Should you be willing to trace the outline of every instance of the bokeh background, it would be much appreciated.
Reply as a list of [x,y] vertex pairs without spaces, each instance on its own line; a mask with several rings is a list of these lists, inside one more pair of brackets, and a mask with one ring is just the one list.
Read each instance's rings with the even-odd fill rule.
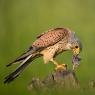
[[[80,62],[80,66],[78,69],[76,73],[81,85],[83,88],[88,86],[88,82],[91,80],[95,79],[95,51],[95,0],[0,0],[0,95],[34,95],[34,91],[28,91],[27,88],[28,83],[30,82],[33,77],[38,77],[42,79],[43,78],[54,69],[54,65],[50,63],[46,65],[43,64],[43,62],[42,58],[40,58],[33,62],[33,64],[26,69],[22,75],[9,85],[4,85],[3,82],[4,77],[18,66],[18,64],[8,68],[6,68],[6,64],[7,64],[18,56],[26,50],[28,49],[28,48],[36,38],[37,35],[51,28],[60,27],[68,27],[73,31],[75,31],[78,36],[79,37],[83,44],[83,50],[81,54],[82,59],[84,59]],[[58,56],[57,59],[60,63],[64,63],[68,64],[68,69],[72,69],[71,59],[72,53],[70,52],[66,52],[63,54]],[[90,90],[88,89],[84,91],[72,91],[67,93],[74,94],[82,94],[84,95],[95,94],[95,90]],[[52,95],[51,92],[47,92],[47,94]]]

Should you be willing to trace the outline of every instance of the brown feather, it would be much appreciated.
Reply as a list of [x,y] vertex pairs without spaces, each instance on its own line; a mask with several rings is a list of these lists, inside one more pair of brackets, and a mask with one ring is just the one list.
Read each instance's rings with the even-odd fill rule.
[[39,48],[43,47],[47,47],[55,44],[61,40],[67,35],[70,33],[68,32],[72,32],[68,30],[70,29],[64,28],[54,28],[56,29],[52,29],[37,37],[39,38],[31,45]]

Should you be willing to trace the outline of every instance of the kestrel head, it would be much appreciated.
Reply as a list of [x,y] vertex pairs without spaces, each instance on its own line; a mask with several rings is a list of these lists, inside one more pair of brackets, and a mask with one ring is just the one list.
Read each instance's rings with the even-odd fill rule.
[[80,41],[74,41],[72,44],[71,50],[72,48],[74,55],[79,55],[79,54],[82,50],[82,45]]
[[79,55],[79,54],[82,50],[82,45],[80,41],[77,37],[73,31],[70,36],[69,42],[71,46],[70,47],[74,54],[75,55]]

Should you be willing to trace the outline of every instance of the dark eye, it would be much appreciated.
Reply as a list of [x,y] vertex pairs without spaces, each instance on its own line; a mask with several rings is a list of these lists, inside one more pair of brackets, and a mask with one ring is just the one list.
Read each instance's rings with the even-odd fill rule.
[[78,48],[78,46],[75,46],[75,48]]

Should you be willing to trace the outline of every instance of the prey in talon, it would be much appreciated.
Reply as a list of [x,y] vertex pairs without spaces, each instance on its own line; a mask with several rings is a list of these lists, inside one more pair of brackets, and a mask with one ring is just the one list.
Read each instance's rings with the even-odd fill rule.
[[[37,36],[37,38],[31,45],[27,51],[22,54],[13,61],[8,64],[7,67],[11,66],[17,63],[20,65],[12,72],[4,78],[4,83],[9,83],[11,82],[15,79],[24,71],[26,67],[33,63],[37,64],[35,63],[37,62],[33,62],[31,61],[35,60],[40,57],[43,57],[44,63],[46,64],[50,62],[54,64],[55,65],[55,69],[58,70],[62,69],[65,70],[67,69],[67,65],[65,64],[60,64],[55,60],[56,56],[62,53],[62,52],[64,53],[66,51],[73,51],[73,60],[74,66],[73,64],[73,69],[75,69],[76,62],[77,64],[79,60],[78,56],[82,49],[82,46],[80,41],[76,35],[75,32],[74,32],[68,28],[53,28],[55,29],[51,29]],[[39,67],[34,67],[37,68],[41,68]],[[32,35],[31,37],[33,37]],[[64,58],[63,59],[64,61]]]

